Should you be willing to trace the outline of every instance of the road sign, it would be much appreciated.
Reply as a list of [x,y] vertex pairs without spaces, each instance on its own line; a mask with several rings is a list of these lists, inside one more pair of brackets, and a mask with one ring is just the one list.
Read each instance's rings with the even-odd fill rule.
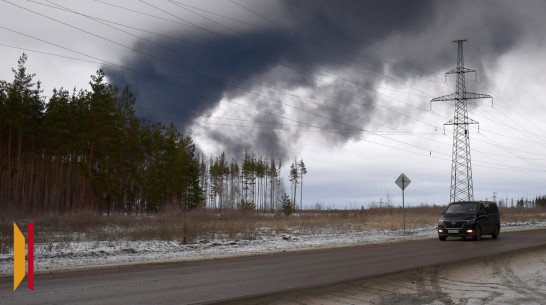
[[411,183],[411,180],[403,173],[396,179],[395,183],[402,189],[402,194],[403,214],[403,226],[404,230],[406,229],[405,222],[405,216],[404,197],[404,191],[407,186]]
[[405,189],[411,182],[411,181],[403,172],[397,179],[395,182],[402,190],[406,190]]

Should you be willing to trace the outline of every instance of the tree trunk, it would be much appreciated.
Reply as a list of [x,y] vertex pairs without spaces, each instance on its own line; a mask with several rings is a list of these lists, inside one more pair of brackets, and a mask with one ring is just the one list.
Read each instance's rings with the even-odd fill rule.
[[297,190],[297,181],[298,180],[294,181],[294,197],[293,195],[294,200],[294,204],[293,205],[295,211],[297,207],[296,203],[297,204],[296,198]]
[[303,175],[301,175],[300,180],[301,178],[300,183],[300,210],[303,210],[303,200],[302,202],[303,193],[302,195],[303,189]]

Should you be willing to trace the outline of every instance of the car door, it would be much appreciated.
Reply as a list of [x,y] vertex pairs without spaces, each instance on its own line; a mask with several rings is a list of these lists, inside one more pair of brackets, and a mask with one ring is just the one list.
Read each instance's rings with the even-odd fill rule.
[[489,202],[484,204],[485,206],[486,213],[488,214],[488,224],[491,233],[495,232],[498,225],[500,228],[499,223],[499,219],[498,208],[496,204],[491,202]]
[[486,234],[491,232],[491,226],[490,222],[491,218],[484,206],[483,202],[480,206],[478,213],[479,218],[479,222],[481,229],[482,234]]

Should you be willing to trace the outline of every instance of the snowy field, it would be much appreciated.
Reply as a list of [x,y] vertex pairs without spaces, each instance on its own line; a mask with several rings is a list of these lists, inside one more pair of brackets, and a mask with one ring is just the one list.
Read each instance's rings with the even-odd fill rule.
[[[35,244],[35,272],[39,273],[44,272],[85,269],[136,264],[189,261],[255,255],[270,253],[308,249],[327,248],[396,242],[432,238],[437,238],[435,227],[431,226],[411,230],[355,231],[340,234],[325,231],[317,234],[303,234],[295,230],[284,233],[267,232],[251,240],[201,240],[196,243],[183,245],[177,241],[152,240],[146,241],[100,241],[72,242]],[[546,221],[516,222],[503,224],[501,232],[546,228]],[[11,275],[13,271],[13,253],[0,254],[0,275]]]

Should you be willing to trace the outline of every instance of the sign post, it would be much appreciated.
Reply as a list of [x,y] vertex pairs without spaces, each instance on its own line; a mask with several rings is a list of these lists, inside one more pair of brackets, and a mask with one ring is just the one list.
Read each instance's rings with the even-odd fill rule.
[[402,189],[403,210],[403,227],[404,231],[406,229],[405,222],[405,216],[404,197],[404,191],[407,186],[411,183],[411,180],[403,173],[396,179],[395,183]]

